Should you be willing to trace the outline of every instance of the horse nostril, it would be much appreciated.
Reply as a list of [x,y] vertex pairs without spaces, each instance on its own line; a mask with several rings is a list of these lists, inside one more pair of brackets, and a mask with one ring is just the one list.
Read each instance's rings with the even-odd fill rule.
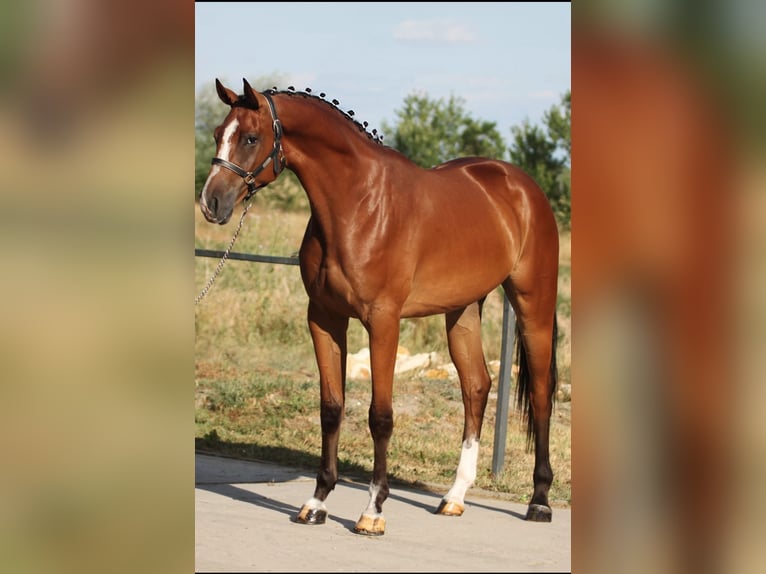
[[211,213],[215,214],[217,212],[218,200],[218,199],[214,197],[213,196],[208,203],[208,207]]

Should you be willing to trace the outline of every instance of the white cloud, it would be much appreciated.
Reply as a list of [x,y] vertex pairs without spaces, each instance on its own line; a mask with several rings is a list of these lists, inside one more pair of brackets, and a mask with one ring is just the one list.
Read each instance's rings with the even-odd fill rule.
[[475,41],[475,35],[469,28],[462,24],[453,21],[440,19],[441,20],[406,20],[399,23],[394,29],[393,33],[396,40],[404,42],[424,42],[454,44],[467,43]]

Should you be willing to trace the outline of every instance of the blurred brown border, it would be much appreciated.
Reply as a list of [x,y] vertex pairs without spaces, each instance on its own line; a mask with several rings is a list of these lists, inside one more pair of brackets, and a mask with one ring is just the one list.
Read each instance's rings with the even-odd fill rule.
[[744,108],[756,100],[750,90],[763,85],[733,72],[754,69],[764,56],[749,49],[726,7],[685,10],[671,2],[659,12],[647,6],[588,3],[575,7],[572,52],[573,170],[572,250],[573,306],[573,570],[582,572],[726,572],[763,570],[764,555],[755,533],[764,531],[757,511],[764,504],[754,476],[763,476],[764,428],[757,413],[765,392],[748,382],[763,372],[752,363],[750,336],[763,304],[762,290],[752,290],[764,276],[755,259],[762,238],[764,166],[760,154],[759,108]]
[[34,0],[13,3],[1,9],[0,170],[1,174],[0,245],[3,267],[0,283],[0,348],[4,413],[0,426],[3,448],[0,499],[0,570],[7,572],[194,572],[193,268],[194,112],[194,4],[186,0],[117,2],[94,0]]

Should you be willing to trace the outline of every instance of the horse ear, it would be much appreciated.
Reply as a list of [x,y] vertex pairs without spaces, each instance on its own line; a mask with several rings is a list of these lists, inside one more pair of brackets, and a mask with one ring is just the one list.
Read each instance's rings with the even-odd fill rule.
[[224,103],[230,106],[234,104],[238,99],[237,95],[231,90],[223,86],[220,81],[216,77],[216,90],[219,97]]
[[258,109],[259,105],[255,90],[251,87],[248,81],[243,77],[244,96],[247,103],[251,105],[253,109]]

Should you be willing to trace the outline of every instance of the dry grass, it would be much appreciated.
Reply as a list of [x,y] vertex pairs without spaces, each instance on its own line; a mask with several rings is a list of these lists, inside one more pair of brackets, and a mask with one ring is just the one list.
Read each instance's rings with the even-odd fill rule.
[[[264,459],[316,469],[320,449],[317,371],[305,317],[307,298],[296,266],[229,261],[196,312],[196,411],[198,447],[235,456]],[[440,487],[451,484],[458,461],[463,421],[459,384],[456,380],[429,379],[415,371],[397,376],[394,392],[395,428],[389,451],[389,468],[391,480]],[[476,486],[526,503],[531,492],[533,455],[527,452],[521,421],[511,412],[507,437],[504,472],[495,479],[490,475],[497,395],[492,392],[487,409]],[[290,256],[298,250],[308,215],[267,211],[256,206],[250,210],[234,251],[284,256]],[[368,381],[347,382],[346,414],[341,435],[340,472],[367,480],[372,467],[372,444],[366,422],[371,390]],[[553,504],[567,505],[571,497],[570,402],[559,402],[552,421],[551,461],[556,477],[550,494]],[[562,236],[559,318],[559,365],[562,384],[569,384],[570,342],[570,259],[569,236]],[[402,321],[401,344],[414,353],[434,351],[447,358],[443,317]],[[500,359],[502,296],[498,290],[490,294],[485,305],[483,335],[487,360]],[[226,227],[205,223],[195,205],[197,248],[226,249],[238,221],[238,213]],[[196,258],[195,285],[199,293],[218,264],[218,259]],[[350,323],[349,348],[352,353],[367,345],[367,335],[357,320]]]

